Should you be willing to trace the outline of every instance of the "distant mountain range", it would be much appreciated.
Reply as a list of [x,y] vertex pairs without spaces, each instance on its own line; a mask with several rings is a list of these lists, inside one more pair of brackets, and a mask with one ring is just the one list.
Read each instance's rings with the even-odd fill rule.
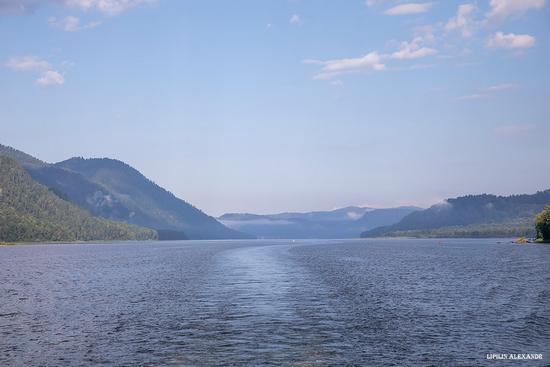
[[75,241],[98,240],[138,240],[157,239],[157,234],[154,230],[94,217],[84,210],[60,198],[45,187],[33,180],[17,162],[8,157],[0,155],[0,240],[9,242],[26,241]]
[[159,186],[125,163],[111,159],[92,159],[74,158],[54,164],[49,164],[18,150],[0,144],[0,155],[8,156],[18,162],[35,181],[45,186],[59,197],[87,211],[92,215],[116,221],[154,229],[161,239],[227,239],[252,238],[252,236],[238,232],[225,226],[213,218]]
[[417,237],[490,237],[535,236],[534,216],[550,202],[550,189],[531,195],[498,196],[492,195],[472,195],[450,199],[426,209],[407,207],[380,209],[352,206],[329,211],[269,214],[227,213],[216,219],[208,215],[154,183],[135,169],[123,162],[107,158],[95,159],[73,158],[54,164],[47,163],[13,148],[0,145],[0,241],[52,241],[154,239],[176,240],[185,239],[224,239],[273,238],[282,239],[384,237],[408,236]]
[[380,226],[392,224],[397,222],[407,215],[421,209],[416,207],[402,207],[386,209],[375,209],[362,207],[351,206],[330,211],[321,211],[301,213],[286,213],[263,215],[243,213],[231,213],[225,214],[218,218],[223,224],[236,230],[252,234],[260,238],[294,239],[313,238],[358,238],[361,232]]
[[486,194],[480,195],[470,195],[446,200],[425,210],[412,213],[406,216],[397,223],[368,230],[362,233],[362,237],[388,237],[402,236],[425,237],[492,237],[535,236],[534,218],[550,201],[550,189],[530,195],[495,196]]

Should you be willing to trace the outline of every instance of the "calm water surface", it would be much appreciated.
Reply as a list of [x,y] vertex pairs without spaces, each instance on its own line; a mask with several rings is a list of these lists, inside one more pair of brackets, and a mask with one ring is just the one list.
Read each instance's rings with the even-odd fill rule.
[[[544,366],[550,364],[550,245],[516,245],[488,240],[422,240],[358,240],[350,241],[237,241],[46,245],[0,247],[0,366],[56,366],[261,365],[461,366]],[[544,361],[495,361],[486,359],[487,353],[542,353]]]

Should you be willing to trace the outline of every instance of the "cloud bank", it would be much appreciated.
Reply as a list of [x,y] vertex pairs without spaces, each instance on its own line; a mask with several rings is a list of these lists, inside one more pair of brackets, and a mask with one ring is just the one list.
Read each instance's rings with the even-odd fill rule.
[[7,14],[25,14],[33,11],[39,6],[47,4],[56,4],[71,8],[85,11],[94,10],[108,16],[114,16],[141,5],[155,2],[155,0],[41,0],[0,0],[0,13]]

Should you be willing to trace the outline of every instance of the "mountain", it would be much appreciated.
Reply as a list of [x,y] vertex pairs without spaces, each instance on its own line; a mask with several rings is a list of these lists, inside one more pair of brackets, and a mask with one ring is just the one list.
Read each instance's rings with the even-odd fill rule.
[[550,189],[530,195],[497,196],[485,194],[481,195],[471,195],[450,199],[440,204],[435,205],[425,210],[412,213],[406,216],[398,223],[373,229],[362,233],[362,237],[397,236],[442,237],[495,237],[534,236],[534,216],[544,208],[550,201]]
[[274,219],[292,220],[298,220],[314,222],[320,222],[353,221],[359,218],[372,209],[367,207],[347,206],[347,207],[336,209],[329,211],[317,211],[301,213],[297,212],[288,212],[277,214],[268,215]]
[[[69,196],[70,200],[78,203],[93,212],[106,217],[159,230],[161,234],[170,232],[170,237],[182,232],[190,239],[226,239],[249,238],[251,237],[226,227],[215,219],[186,202],[176,197],[147,178],[134,168],[120,161],[106,158],[96,159],[73,158],[54,164],[52,171],[61,169],[66,172],[76,173],[91,183],[89,189],[75,192],[66,189],[60,185],[51,185],[56,189]],[[56,181],[61,183],[60,174],[55,174]],[[101,189],[97,190],[93,185],[98,185]],[[32,175],[38,178],[38,174]]]
[[378,227],[393,224],[398,222],[405,217],[410,214],[417,211],[422,210],[421,208],[412,206],[403,206],[401,207],[393,208],[377,209],[370,211],[366,212],[362,217],[357,220],[357,224],[361,229],[358,233]]
[[378,226],[396,223],[409,213],[420,209],[413,207],[404,207],[388,209],[377,209],[351,206],[330,211],[320,211],[301,213],[286,213],[263,215],[244,213],[229,213],[217,218],[227,226],[263,238],[276,238],[280,239],[289,238],[357,238],[362,231],[374,228]]
[[14,242],[19,241],[75,241],[98,240],[138,240],[155,239],[157,235],[154,230],[143,228],[137,226],[119,223],[91,216],[88,212],[60,198],[45,187],[33,180],[17,162],[6,156],[0,155],[0,241]]
[[54,164],[46,163],[25,153],[0,144],[0,154],[10,157],[22,165],[33,179],[47,187],[58,196],[88,211],[93,215],[120,222],[139,225],[157,230],[160,239],[228,239],[253,237],[226,227],[216,220],[152,182],[135,169],[124,163],[113,159],[92,159],[74,158]]
[[48,164],[28,154],[18,150],[11,147],[0,144],[0,156],[6,156],[12,159],[24,167],[40,167]]
[[48,187],[52,191],[62,198],[72,202],[82,208],[88,210],[91,214],[114,220],[121,220],[127,223],[132,211],[124,205],[105,187],[86,178],[80,174],[54,165],[45,165],[43,166],[26,167],[27,171],[33,179]]

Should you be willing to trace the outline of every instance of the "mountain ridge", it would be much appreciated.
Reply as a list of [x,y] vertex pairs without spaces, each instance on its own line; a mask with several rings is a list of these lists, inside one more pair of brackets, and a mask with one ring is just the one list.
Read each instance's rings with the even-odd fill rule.
[[154,230],[95,217],[86,211],[59,197],[44,186],[37,182],[13,159],[0,154],[0,240],[10,242],[25,241],[29,242],[40,241],[80,241],[103,240],[139,240],[156,239],[157,235]]
[[448,199],[427,209],[407,215],[400,221],[392,225],[379,227],[362,233],[361,237],[398,236],[433,236],[437,237],[446,236],[453,237],[456,232],[457,236],[490,237],[534,236],[533,218],[539,212],[550,202],[550,189],[531,194],[522,194],[503,196],[489,194],[469,195]]
[[16,149],[0,144],[0,155],[8,156],[18,161],[32,178],[47,187],[58,196],[88,211],[93,215],[112,220],[151,228],[157,231],[162,240],[165,234],[168,239],[226,239],[249,238],[253,237],[226,227],[215,219],[161,187],[128,164],[119,160],[108,158],[92,158],[74,157],[58,163],[47,163]]
[[139,225],[151,227],[158,230],[183,231],[189,239],[226,239],[249,238],[246,235],[225,227],[214,218],[206,214],[184,200],[177,198],[174,194],[163,188],[123,161],[107,158],[89,158],[75,157],[61,162],[55,163],[55,167],[60,167],[79,174],[91,181],[107,189],[111,195],[130,210],[129,216],[120,219]]
[[421,208],[413,207],[404,207],[381,209],[376,209],[365,207],[349,206],[343,208],[327,211],[299,212],[288,212],[272,214],[227,213],[217,218],[223,223],[228,226],[254,235],[261,238],[358,238],[361,232],[366,229],[373,228],[382,224],[389,224],[398,222],[403,216]]

